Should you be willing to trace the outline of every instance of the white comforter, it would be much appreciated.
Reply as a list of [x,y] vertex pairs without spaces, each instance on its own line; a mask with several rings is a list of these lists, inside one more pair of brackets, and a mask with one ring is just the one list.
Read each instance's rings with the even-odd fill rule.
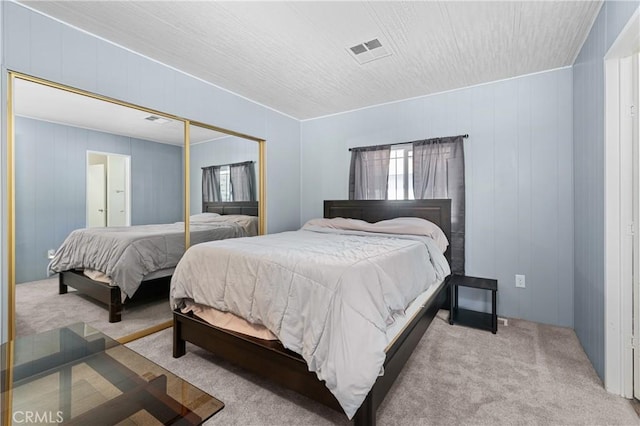
[[448,264],[433,240],[427,237],[376,234],[309,227],[303,230],[250,238],[242,238],[195,245],[187,251],[174,272],[171,291],[172,308],[181,307],[181,299],[187,299],[244,317],[250,322],[266,326],[278,337],[285,347],[301,355],[309,366],[334,394],[349,418],[354,415],[383,369],[387,339],[385,330],[416,296],[431,286],[442,281],[450,272]]

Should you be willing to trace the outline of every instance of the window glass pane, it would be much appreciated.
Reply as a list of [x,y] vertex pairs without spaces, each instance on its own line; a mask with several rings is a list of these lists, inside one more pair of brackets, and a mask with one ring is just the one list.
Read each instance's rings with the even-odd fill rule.
[[408,186],[407,199],[413,200],[414,198],[413,185],[413,154],[412,149],[408,151],[408,161],[407,165],[408,171]]
[[402,149],[392,149],[390,155],[387,199],[394,200],[403,198],[403,156],[404,154]]
[[230,169],[228,165],[226,166],[222,166],[220,172],[220,181],[221,201],[231,201],[231,194],[230,173]]
[[[413,199],[412,164],[412,149],[405,146],[397,148],[391,150],[389,169],[388,190],[388,199],[392,200]],[[405,192],[405,183],[407,187]]]
[[389,175],[395,175],[396,173],[396,159],[393,157],[390,158],[389,169]]

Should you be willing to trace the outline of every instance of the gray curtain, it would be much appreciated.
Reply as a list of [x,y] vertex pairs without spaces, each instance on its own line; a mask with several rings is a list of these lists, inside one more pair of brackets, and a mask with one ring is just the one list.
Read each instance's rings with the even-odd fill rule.
[[464,274],[465,256],[465,189],[463,136],[454,136],[413,142],[413,173],[414,199],[447,198],[451,199],[452,211],[452,233],[450,243],[453,273]]
[[349,178],[349,199],[357,200],[376,199],[387,199],[387,192],[389,168],[391,145],[356,148],[351,148],[351,162]]
[[205,212],[204,203],[207,202],[217,202],[221,201],[220,180],[220,172],[221,166],[202,167],[202,198],[203,204],[202,211]]
[[231,196],[232,201],[256,201],[255,167],[253,161],[246,162],[240,163],[230,165],[230,177],[232,197]]

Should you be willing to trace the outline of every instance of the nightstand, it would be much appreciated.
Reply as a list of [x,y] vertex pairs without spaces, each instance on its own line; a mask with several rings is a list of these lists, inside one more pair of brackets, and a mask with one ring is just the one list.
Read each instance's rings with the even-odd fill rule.
[[[495,335],[497,332],[497,323],[496,300],[498,287],[497,280],[493,279],[472,277],[461,275],[453,275],[450,279],[450,308],[449,321],[450,325],[459,324],[490,331]],[[458,286],[488,290],[492,292],[492,313],[487,313],[474,311],[458,307]]]

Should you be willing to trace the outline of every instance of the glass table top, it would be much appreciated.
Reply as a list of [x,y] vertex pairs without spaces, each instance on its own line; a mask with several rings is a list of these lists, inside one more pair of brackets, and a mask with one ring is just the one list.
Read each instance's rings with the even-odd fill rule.
[[2,425],[30,424],[125,425],[199,425],[224,407],[222,402],[98,331],[82,323],[38,334],[22,337],[2,345],[0,351],[1,369]]

